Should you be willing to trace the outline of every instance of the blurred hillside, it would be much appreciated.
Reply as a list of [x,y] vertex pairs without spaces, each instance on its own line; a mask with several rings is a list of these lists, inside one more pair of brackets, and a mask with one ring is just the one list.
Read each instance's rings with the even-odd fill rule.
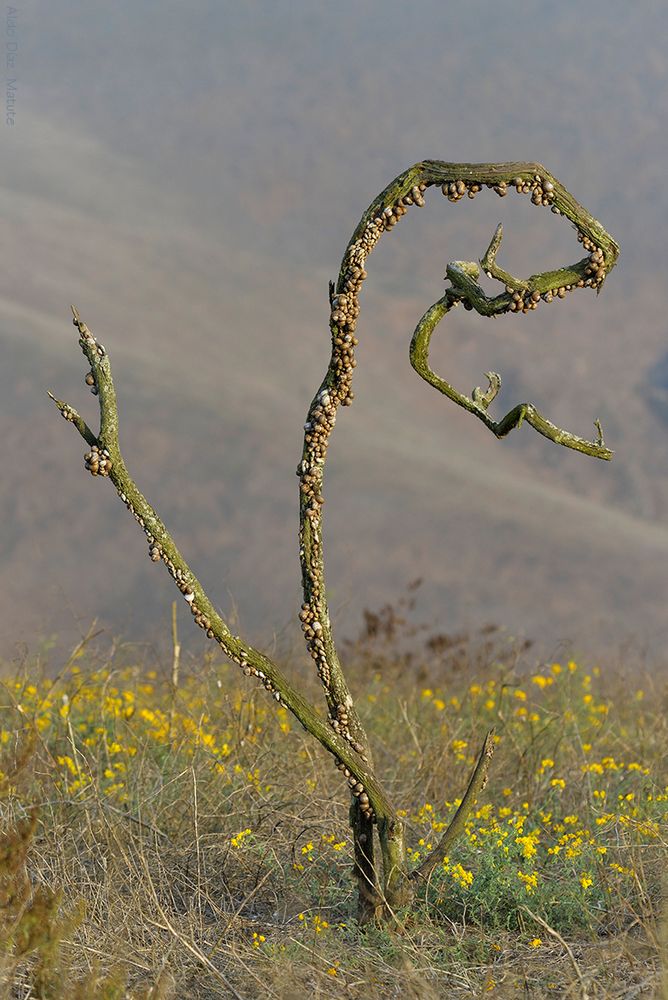
[[421,613],[442,628],[475,627],[485,621],[591,652],[628,639],[656,653],[665,641],[668,528],[666,329],[662,256],[668,201],[664,179],[668,64],[663,45],[668,13],[661,3],[645,3],[642,17],[624,3],[562,4],[557,24],[553,5],[504,2],[493,11],[477,0],[456,11],[427,0],[408,10],[397,2],[340,3],[334,14],[306,3],[221,3],[125,2],[101,9],[75,0],[65,13],[46,3],[21,12],[16,127],[2,129],[0,320],[3,477],[0,483],[0,578],[9,597],[0,610],[0,651],[56,632],[67,642],[96,618],[114,632],[138,641],[164,635],[172,593],[168,578],[145,558],[143,540],[108,486],[83,475],[83,445],[50,407],[47,387],[94,417],[69,311],[70,301],[110,351],[121,405],[121,436],[127,463],[204,583],[228,613],[236,607],[243,629],[267,640],[287,626],[299,605],[296,476],[304,414],[329,359],[326,291],[351,232],[368,203],[393,176],[417,159],[483,160],[538,159],[545,163],[622,244],[622,258],[600,297],[578,294],[519,319],[506,317],[490,325],[460,310],[437,331],[432,367],[468,392],[490,367],[505,376],[496,412],[530,399],[551,419],[584,436],[599,416],[616,458],[609,465],[557,448],[524,427],[504,443],[420,382],[407,364],[408,341],[421,312],[441,295],[446,261],[480,257],[498,221],[505,223],[501,265],[519,275],[578,259],[580,248],[567,224],[513,196],[450,205],[436,193],[384,240],[371,259],[362,304],[355,406],[338,421],[328,462],[326,540],[330,600],[344,633],[356,630],[362,608],[393,598],[409,580],[422,575]]

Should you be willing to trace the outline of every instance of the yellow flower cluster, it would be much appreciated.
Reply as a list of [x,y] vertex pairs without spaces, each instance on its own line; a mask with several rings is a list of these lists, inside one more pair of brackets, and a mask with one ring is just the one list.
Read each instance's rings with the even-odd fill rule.
[[[574,661],[550,664],[528,677],[467,682],[457,693],[425,687],[408,707],[425,726],[414,727],[424,745],[398,738],[397,764],[407,772],[427,761],[443,772],[430,788],[465,788],[466,775],[475,760],[479,733],[495,725],[501,744],[495,765],[498,776],[465,823],[464,832],[436,873],[447,898],[455,896],[475,907],[486,886],[500,884],[519,901],[532,894],[536,906],[566,878],[579,903],[599,906],[613,886],[628,886],[638,878],[637,848],[662,844],[668,792],[656,782],[654,762],[629,748],[645,745],[616,724],[614,705],[601,696],[597,670],[585,673]],[[288,711],[238,690],[186,677],[176,693],[167,682],[136,668],[108,669],[84,673],[76,666],[56,679],[6,683],[5,707],[0,710],[0,749],[16,746],[22,733],[36,733],[55,766],[56,786],[68,801],[111,800],[130,812],[148,762],[161,781],[163,773],[209,776],[213,786],[229,789],[234,803],[241,794],[270,807],[282,779],[265,750],[267,737],[294,742],[304,796],[322,789],[322,779],[298,733],[292,733]],[[344,871],[342,857],[352,847],[340,829],[313,825],[295,832],[289,861],[303,886],[312,881],[319,865]],[[411,860],[416,864],[435,848],[461,802],[457,797],[437,798],[432,791],[430,799],[398,812],[409,820]],[[231,863],[241,866],[261,842],[260,827],[243,826],[255,812],[231,812],[224,833]],[[374,713],[384,712],[387,692],[381,681],[368,697]],[[636,714],[648,715],[651,700],[638,691],[632,701]],[[308,917],[309,930],[320,935],[331,926],[323,916]],[[261,948],[267,941],[259,930],[253,933],[252,947]],[[451,787],[447,785],[455,762],[457,773]]]

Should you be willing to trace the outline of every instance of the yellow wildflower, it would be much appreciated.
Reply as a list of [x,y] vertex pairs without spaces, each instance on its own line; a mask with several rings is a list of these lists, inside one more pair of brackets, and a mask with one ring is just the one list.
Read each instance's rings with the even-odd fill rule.
[[539,675],[534,675],[531,679],[534,684],[540,688],[543,689],[550,685],[554,683],[554,678],[549,676]]
[[523,856],[527,859],[529,859],[537,853],[537,845],[539,841],[539,834],[535,833],[522,836],[515,837],[515,843],[521,847]]
[[532,894],[536,888],[538,883],[538,875],[536,872],[530,873],[525,873],[520,870],[518,870],[517,874],[525,889],[528,894]]
[[251,834],[251,828],[247,828],[234,835],[230,840],[230,845],[234,848],[239,848],[243,843],[246,838]]

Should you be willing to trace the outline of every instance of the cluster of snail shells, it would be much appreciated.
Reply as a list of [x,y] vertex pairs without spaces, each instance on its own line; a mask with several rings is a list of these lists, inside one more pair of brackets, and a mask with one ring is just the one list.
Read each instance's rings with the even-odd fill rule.
[[[407,212],[410,206],[415,205],[421,207],[425,205],[424,193],[428,187],[427,183],[414,184],[410,191],[394,203],[385,207],[376,215],[368,221],[360,237],[349,246],[346,260],[345,277],[341,291],[332,297],[330,322],[334,328],[334,346],[345,353],[352,355],[352,347],[357,346],[357,339],[352,336],[359,313],[358,295],[362,284],[367,275],[365,268],[366,259],[375,247],[383,232],[392,229]],[[349,405],[349,399],[344,394],[341,399],[342,405]],[[345,365],[346,369],[355,367],[355,361],[351,358],[350,364]],[[347,329],[349,336],[347,340],[344,333]]]
[[359,305],[354,294],[348,295],[344,291],[333,296],[331,303],[332,310],[331,315],[331,323],[340,328],[346,327],[354,329],[360,310]]
[[[501,197],[506,197],[509,187],[513,187],[518,193],[531,194],[532,203],[545,206],[552,205],[554,197],[554,184],[550,181],[537,174],[530,178],[515,177],[510,183],[504,180],[486,182],[486,186],[497,193]],[[471,199],[482,189],[483,185],[476,181],[466,181],[462,179],[457,179],[443,183],[441,189],[443,194],[452,203],[459,201],[466,195]]]
[[[462,199],[469,191],[469,187],[465,181],[459,179],[453,181],[444,183],[441,189],[444,196],[446,196],[451,203],[455,203]],[[475,196],[476,191],[471,194],[471,198]],[[476,184],[477,190],[480,190],[480,186]]]
[[163,560],[169,572],[189,607],[194,617],[195,623],[206,631],[209,638],[214,638],[214,632],[207,617],[198,608],[195,603],[195,594],[191,587],[189,577],[181,569],[177,568],[156,539],[140,514],[135,510],[126,494],[121,492],[120,497],[132,513],[135,519],[144,531],[148,544],[148,550],[151,561],[156,563]]
[[323,630],[322,625],[316,618],[314,609],[308,603],[304,602],[300,611],[299,616],[303,632],[307,642],[312,643],[318,646],[322,646],[322,640],[321,638]]
[[[300,532],[300,556],[307,574],[310,588],[308,609],[311,620],[317,619],[316,607],[319,601],[321,590],[318,570],[321,552],[319,543],[316,537],[312,537],[312,541],[308,554],[303,545],[303,536]],[[323,650],[322,635],[320,629],[315,632],[310,628],[310,622],[302,620],[302,627],[312,656],[317,659]],[[306,517],[313,522],[314,514],[313,508],[309,507],[306,512]],[[316,523],[314,527],[313,535],[316,535],[315,529],[320,525]]]
[[540,174],[536,174],[531,178],[516,177],[513,181],[513,185],[518,193],[527,194],[531,194],[531,202],[536,205],[550,206],[554,198],[554,184],[549,180],[542,178]]
[[[216,636],[210,622],[203,612],[195,607],[194,598],[190,599],[191,590],[187,587],[184,597],[190,605],[196,624],[206,630],[207,637],[211,639],[215,638],[223,653],[234,663],[240,667],[244,676],[257,678],[261,684],[273,697],[280,704],[285,704],[280,693],[264,671],[255,667],[248,662],[248,649],[242,648],[234,649],[234,643],[238,646],[241,642],[240,636],[230,634],[224,624],[222,624],[222,635]],[[181,581],[177,578],[177,584],[182,591]],[[178,569],[176,573],[182,573]]]
[[364,746],[353,738],[349,728],[349,719],[348,710],[345,705],[341,704],[336,706],[336,714],[334,717],[330,716],[329,722],[334,731],[345,738],[350,744],[352,749],[361,756],[363,760],[367,759]]
[[[256,668],[248,663],[246,656],[246,651],[242,650],[237,654],[229,652],[226,648],[225,643],[219,640],[219,643],[226,654],[236,663],[240,666],[244,675],[256,677],[264,688],[268,691],[279,704],[282,703],[281,693],[276,689],[273,683],[262,670]],[[238,635],[235,639],[239,639]]]
[[[425,182],[413,186],[409,192],[394,203],[385,207],[367,223],[361,237],[348,248],[348,262],[351,268],[355,266],[363,269],[365,259],[371,253],[384,231],[392,229],[407,212],[410,206],[415,205],[422,207],[425,203],[423,195],[428,186]],[[350,269],[347,276],[350,277]]]
[[[353,741],[349,729],[349,720],[348,711],[345,705],[340,704],[336,706],[336,713],[333,717],[330,714],[329,723],[336,733],[342,736],[350,742],[353,749],[357,750],[357,744],[353,745]],[[359,752],[363,752],[364,748],[360,746]]]
[[535,175],[534,182],[531,186],[531,199],[534,204],[539,205],[547,206],[551,204],[554,198],[554,185],[551,181],[541,178],[540,175]]
[[507,292],[512,293],[512,298],[509,307],[509,311],[525,313],[536,309],[541,299],[541,294],[537,291],[530,292],[513,289],[508,286],[506,288]]
[[[569,292],[577,288],[590,287],[598,287],[604,279],[606,274],[604,254],[600,248],[594,247],[584,271],[587,277],[545,292],[541,294],[537,290],[531,291],[514,289],[510,286],[506,286],[506,292],[512,295],[509,307],[509,312],[524,313],[536,309],[541,300],[549,304],[554,298],[564,299]],[[593,246],[589,240],[585,241]]]
[[356,778],[342,761],[337,760],[336,765],[337,769],[340,770],[347,779],[349,787],[352,793],[356,798],[360,806],[361,811],[366,814],[369,819],[375,820],[375,815],[370,804],[368,795],[365,790],[363,783]]
[[415,185],[411,190],[409,194],[405,195],[402,199],[402,205],[408,207],[415,205],[422,208],[425,204],[423,194],[427,186],[424,184],[421,185]]
[[[306,562],[305,570],[309,577],[311,602],[316,605],[320,594],[320,584],[318,572],[320,546],[318,532],[324,498],[322,494],[322,468],[326,454],[329,436],[336,421],[336,408],[332,390],[324,386],[319,392],[311,408],[305,426],[305,455],[297,470],[300,480],[303,514],[311,525],[310,565]],[[300,616],[311,655],[318,663],[319,671],[327,672],[326,657],[320,635],[322,628],[314,608],[305,603]],[[306,560],[306,552],[303,546],[303,525],[300,534],[300,558]],[[323,681],[327,683],[329,678],[321,674]]]
[[148,551],[151,561],[156,563],[163,560],[169,572],[189,607],[197,625],[206,630],[209,638],[214,638],[214,633],[207,618],[197,607],[195,603],[195,594],[191,587],[189,578],[181,569],[176,567],[164,551],[141,516],[134,508],[126,494],[120,493],[121,498],[144,531],[148,544]]
[[[208,618],[200,608],[196,605],[194,591],[192,590],[189,582],[183,575],[179,578],[176,571],[173,575],[177,585],[190,609],[196,625],[206,631],[208,637],[213,639],[215,634],[211,628],[211,624]],[[150,556],[152,560],[157,561],[163,557],[163,553],[155,543],[151,535],[148,535]],[[168,568],[172,571],[168,562]]]
[[[365,265],[366,259],[375,247],[383,233],[393,228],[407,212],[409,207],[413,205],[421,206],[425,205],[424,194],[428,186],[426,183],[414,184],[411,190],[394,203],[383,208],[367,222],[359,238],[349,245],[346,256],[345,277],[342,289],[332,300],[332,324],[342,330],[346,327],[350,332],[354,331],[359,308],[357,298],[363,281],[367,276]],[[348,400],[342,395],[342,405],[348,405]]]
[[152,536],[148,536],[149,544],[149,556],[152,562],[157,562],[161,560],[162,556],[162,551],[159,545],[155,541]]
[[605,277],[606,271],[603,251],[597,247],[590,254],[589,261],[585,268],[585,272],[590,278],[597,282],[601,282]]
[[[451,181],[447,181],[440,187],[443,194],[451,203],[455,203],[461,200],[466,196],[472,200],[482,189],[484,185],[477,181],[466,181],[460,178]],[[490,182],[485,185],[495,191],[499,196],[503,197],[507,194],[508,186],[506,181],[499,181],[498,183]]]
[[591,254],[595,254],[599,250],[602,257],[602,252],[598,246],[583,232],[576,227],[577,233],[577,239],[583,246],[583,248]]
[[567,284],[541,294],[536,289],[532,292],[514,290],[506,285],[506,291],[513,294],[509,307],[509,312],[521,313],[525,314],[529,311],[536,309],[541,300],[547,303],[551,302],[555,298],[564,299],[568,293],[577,288],[582,288],[588,286],[593,286],[598,283],[598,279],[593,278],[585,280],[580,278],[577,282]]
[[108,449],[100,449],[97,445],[93,445],[90,451],[84,455],[85,467],[93,476],[99,475],[105,477],[109,475],[112,467],[112,462]]
[[[422,183],[413,186],[410,192],[394,203],[385,207],[380,214],[372,219],[371,226],[375,227],[377,233],[393,228],[407,212],[409,207],[413,205],[423,207],[425,203],[424,194],[427,188],[427,184]],[[372,232],[372,240],[377,242],[377,235],[374,240]]]
[[[336,407],[329,390],[323,388],[318,395],[309,413],[307,422],[304,426],[307,442],[322,444],[328,437],[336,421]],[[351,338],[350,342],[358,343],[356,338]]]
[[74,420],[75,412],[68,404],[63,404],[60,408],[61,415],[66,421],[70,422]]
[[[424,193],[428,184],[415,184],[411,190],[395,203],[386,207],[368,221],[360,237],[350,245],[347,252],[343,279],[339,290],[330,296],[333,355],[336,376],[335,385],[321,388],[305,423],[305,455],[296,473],[300,476],[304,515],[311,523],[310,559],[313,564],[305,567],[310,583],[310,603],[303,604],[300,616],[309,651],[316,663],[319,676],[325,685],[329,685],[330,673],[317,608],[320,592],[318,572],[319,546],[317,532],[324,500],[321,489],[321,468],[326,455],[328,440],[336,421],[337,404],[349,406],[355,398],[351,388],[353,370],[357,363],[353,352],[359,341],[354,334],[360,310],[359,293],[366,276],[365,261],[384,231],[391,229],[406,213],[411,205],[424,206]],[[302,533],[300,537],[300,557],[306,559]],[[337,719],[336,723],[343,735],[348,727]]]
[[[299,615],[300,621],[310,655],[315,661],[320,678],[324,685],[328,687],[330,680],[330,673],[323,638],[323,628],[321,622],[317,619],[315,610],[309,603],[303,602]],[[313,599],[317,601],[318,591],[313,594]]]

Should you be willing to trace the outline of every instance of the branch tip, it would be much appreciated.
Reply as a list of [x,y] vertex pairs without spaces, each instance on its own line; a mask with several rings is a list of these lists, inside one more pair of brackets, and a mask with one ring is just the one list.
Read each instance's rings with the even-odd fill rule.
[[496,228],[489,245],[484,255],[479,262],[486,272],[490,270],[490,265],[494,264],[495,258],[502,241],[503,235],[503,226],[500,222]]

